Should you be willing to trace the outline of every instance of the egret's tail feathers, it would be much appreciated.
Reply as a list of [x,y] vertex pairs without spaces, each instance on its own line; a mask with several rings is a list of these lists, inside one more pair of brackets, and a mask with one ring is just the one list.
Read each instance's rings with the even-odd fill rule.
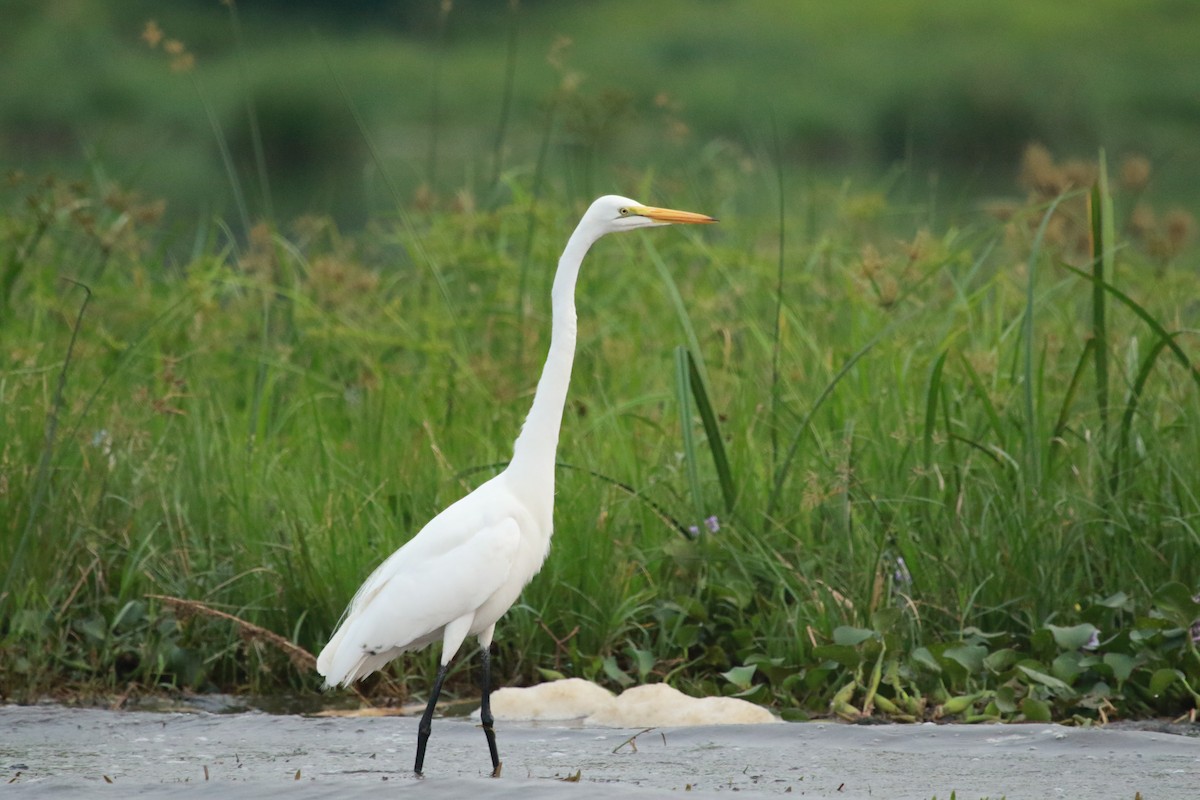
[[[355,681],[365,677],[380,669],[390,661],[403,652],[404,648],[393,647],[383,650],[368,650],[363,645],[361,631],[356,631],[353,617],[344,622],[318,656],[317,661],[317,670],[325,679],[325,687],[348,686]],[[352,631],[351,636],[347,639],[347,631]]]
[[364,653],[353,654],[357,657],[347,665],[340,665],[335,662],[335,666],[330,671],[321,673],[325,678],[325,688],[334,688],[338,686],[348,686],[356,681],[366,677],[384,666],[395,657],[395,653],[390,652],[371,655]]

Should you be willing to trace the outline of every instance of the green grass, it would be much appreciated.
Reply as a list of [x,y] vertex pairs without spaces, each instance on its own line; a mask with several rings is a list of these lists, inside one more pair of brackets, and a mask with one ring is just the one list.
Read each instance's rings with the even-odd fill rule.
[[[712,230],[669,229],[604,239],[586,262],[579,285],[580,345],[560,449],[555,542],[549,561],[499,627],[497,665],[505,684],[571,674],[618,684],[666,678],[687,691],[741,695],[796,716],[883,713],[894,718],[1079,719],[1182,713],[1196,704],[1200,662],[1191,634],[1200,540],[1200,393],[1197,389],[1193,250],[1173,252],[1125,231],[1131,201],[1099,184],[1090,216],[1081,192],[1033,200],[1001,222],[977,213],[962,227],[927,230],[928,208],[907,206],[885,188],[805,184],[786,174],[782,205],[728,167],[701,163],[630,176],[621,191],[722,217]],[[514,201],[488,209],[413,211],[349,237],[319,218],[233,240],[221,227],[201,228],[186,258],[172,257],[156,214],[102,188],[25,181],[0,218],[6,280],[1,382],[0,539],[0,693],[15,700],[66,692],[183,690],[315,691],[319,679],[222,619],[186,618],[150,594],[196,599],[318,651],[362,577],[425,521],[503,464],[529,403],[547,338],[550,267],[583,206],[560,174],[511,182]],[[381,695],[424,689],[436,651],[401,659]],[[453,687],[470,693],[463,657]]]
[[[318,651],[362,577],[421,524],[503,465],[530,401],[547,339],[550,266],[587,200],[605,190],[718,215],[721,226],[608,238],[591,255],[579,281],[580,347],[561,441],[554,551],[499,631],[497,665],[507,683],[571,674],[619,685],[663,678],[691,692],[736,694],[799,716],[1090,720],[1194,710],[1200,697],[1195,566],[1200,555],[1200,405],[1192,216],[1150,211],[1195,182],[1194,99],[1174,68],[1200,20],[1165,2],[1121,20],[1117,7],[1083,18],[1030,2],[965,12],[958,4],[881,3],[875,14],[833,6],[659,4],[657,26],[631,26],[626,4],[523,7],[516,18],[465,5],[400,37],[342,30],[315,35],[254,11],[174,9],[156,18],[198,61],[186,76],[136,38],[152,9],[64,3],[50,16],[16,6],[4,69],[45,76],[44,82],[0,81],[0,135],[26,168],[60,167],[83,182],[12,175],[0,199],[0,696],[180,690],[314,691],[318,677],[225,619],[193,615],[155,595],[196,600]],[[424,690],[437,651],[407,657],[368,691],[390,698]],[[1042,150],[1026,153],[1020,187],[1009,185],[1015,158],[1032,136],[1077,154],[1108,144],[1113,164],[1057,164]],[[1125,174],[1127,150],[1156,156],[1149,184]],[[968,197],[1022,194],[1026,201],[984,211]],[[117,189],[120,182],[171,200],[168,209]],[[462,658],[452,688],[472,692]]]
[[[696,157],[729,165],[771,149],[825,179],[873,175],[901,161],[913,167],[904,185],[923,196],[927,171],[939,174],[938,208],[991,191],[1029,139],[1041,139],[1058,153],[1087,158],[1103,145],[1116,159],[1128,152],[1146,153],[1159,167],[1152,179],[1160,196],[1192,202],[1200,151],[1194,131],[1200,111],[1185,63],[1200,35],[1200,14],[1192,3],[1156,0],[1132,9],[1119,0],[1094,3],[1090,14],[1032,0],[965,8],[947,0],[840,4],[745,0],[703,4],[674,0],[656,3],[652,25],[637,5],[616,0],[588,4],[521,3],[514,22],[505,3],[456,3],[439,34],[436,0],[424,2],[426,24],[391,28],[391,16],[354,23],[347,12],[316,21],[243,3],[241,36],[233,35],[228,9],[218,2],[164,5],[141,0],[116,5],[57,0],[52,14],[30,0],[14,0],[0,42],[0,166],[40,173],[51,168],[78,176],[82,156],[97,159],[114,178],[168,200],[183,220],[213,212],[233,218],[237,205],[211,125],[216,119],[243,174],[245,199],[256,216],[274,208],[282,219],[323,209],[356,226],[393,203],[346,107],[352,100],[377,143],[385,167],[406,198],[426,183],[441,193],[468,188],[486,205],[509,197],[493,176],[524,178],[542,145],[547,107],[554,106],[551,159],[577,198],[599,194],[623,164],[669,164]],[[168,56],[138,39],[148,18],[195,54],[191,75],[172,73]],[[196,96],[201,85],[212,113]]]

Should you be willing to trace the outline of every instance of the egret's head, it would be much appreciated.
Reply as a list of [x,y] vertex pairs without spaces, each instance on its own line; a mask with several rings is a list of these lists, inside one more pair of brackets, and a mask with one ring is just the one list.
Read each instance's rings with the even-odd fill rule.
[[620,231],[643,227],[658,226],[672,224],[704,224],[718,222],[715,218],[703,214],[646,206],[628,198],[614,195],[608,195],[599,198],[592,203],[585,216],[585,220],[595,225],[601,233]]

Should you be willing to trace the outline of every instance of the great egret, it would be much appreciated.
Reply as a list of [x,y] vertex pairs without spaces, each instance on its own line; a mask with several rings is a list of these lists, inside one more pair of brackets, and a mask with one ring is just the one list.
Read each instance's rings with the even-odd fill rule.
[[481,719],[495,775],[499,776],[501,765],[497,751],[490,704],[490,647],[496,623],[546,560],[552,532],[556,450],[576,345],[575,289],[581,262],[592,244],[607,233],[675,223],[711,223],[717,220],[701,214],[644,206],[628,198],[610,195],[594,200],[571,235],[560,258],[552,287],[552,323],[549,350],[530,411],[515,442],[512,459],[503,471],[436,515],[418,534],[387,558],[366,580],[351,601],[337,630],[317,659],[317,668],[328,686],[347,685],[378,670],[400,654],[442,640],[440,666],[419,727],[414,772],[420,777],[435,706],[450,662],[468,635],[477,635],[481,649],[482,689]]

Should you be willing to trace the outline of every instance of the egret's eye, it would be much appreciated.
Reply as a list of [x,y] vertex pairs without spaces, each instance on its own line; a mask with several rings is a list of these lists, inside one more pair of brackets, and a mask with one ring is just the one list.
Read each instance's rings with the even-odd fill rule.
[[620,216],[625,217],[629,216],[631,213],[630,209],[626,207],[621,207],[619,211]]

